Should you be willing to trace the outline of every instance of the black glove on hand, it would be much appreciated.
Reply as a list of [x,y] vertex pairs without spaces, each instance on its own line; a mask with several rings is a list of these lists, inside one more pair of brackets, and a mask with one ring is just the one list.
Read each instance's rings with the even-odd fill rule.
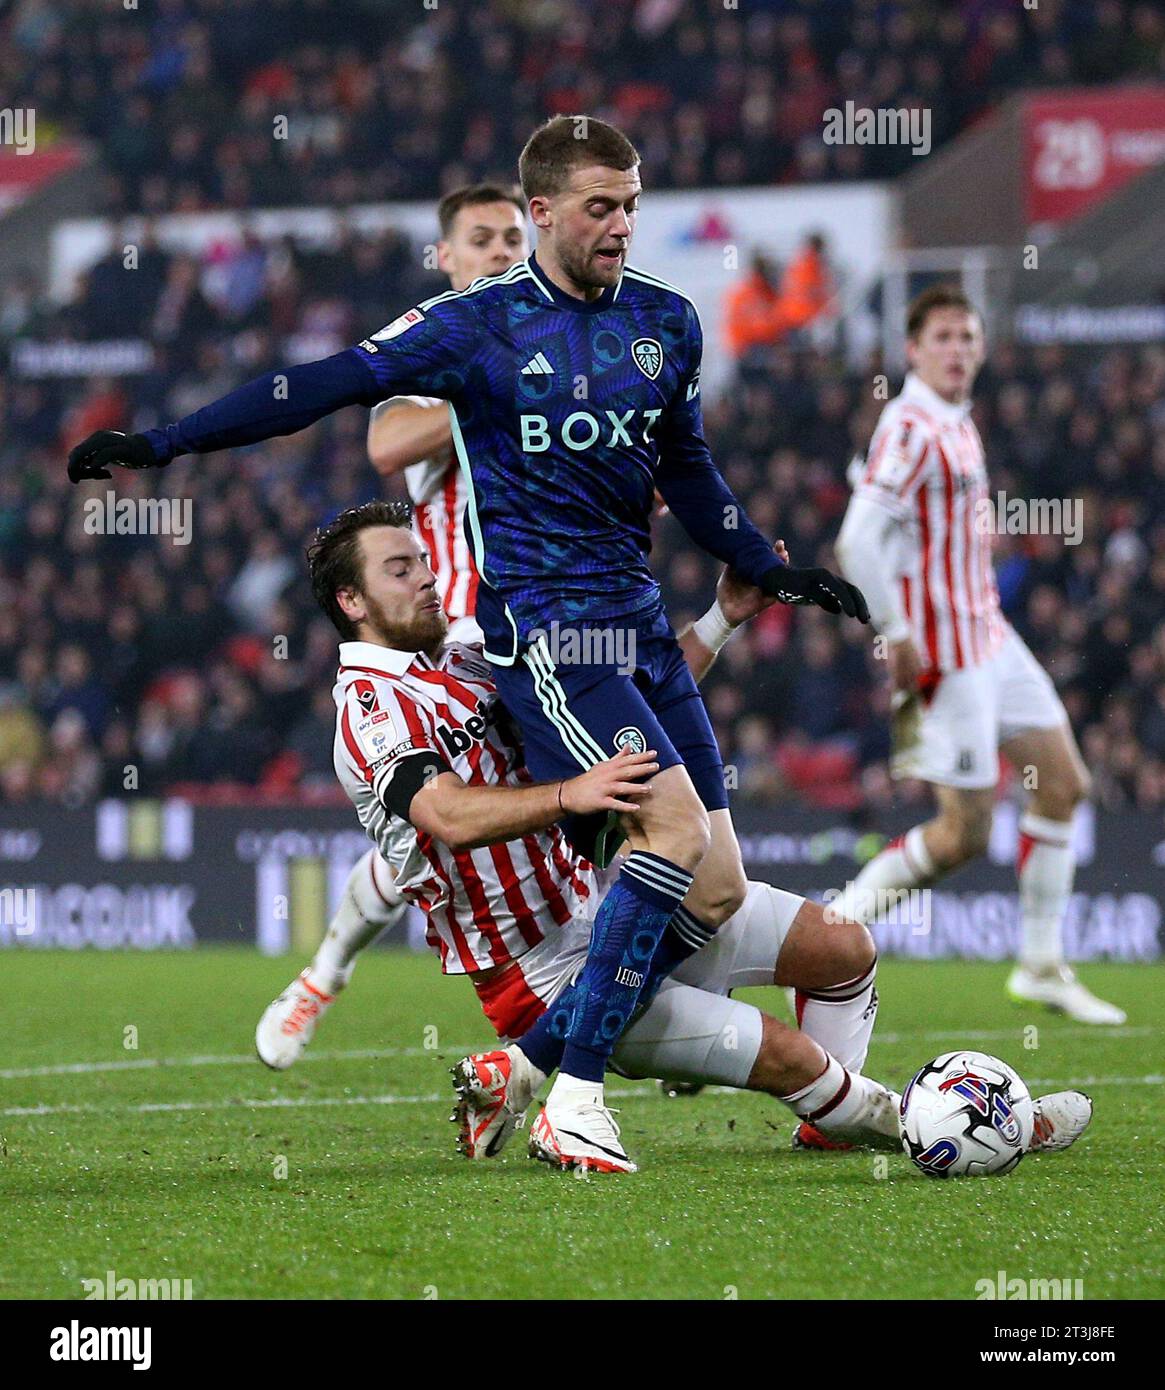
[[760,586],[763,592],[785,604],[814,604],[833,614],[843,613],[867,624],[871,618],[865,598],[857,587],[823,568],[793,568],[779,565],[764,575]]
[[164,467],[170,460],[157,458],[147,439],[141,434],[127,434],[111,430],[98,430],[70,451],[68,462],[68,476],[74,484],[87,479],[107,479],[112,476],[108,469],[114,465],[134,469]]

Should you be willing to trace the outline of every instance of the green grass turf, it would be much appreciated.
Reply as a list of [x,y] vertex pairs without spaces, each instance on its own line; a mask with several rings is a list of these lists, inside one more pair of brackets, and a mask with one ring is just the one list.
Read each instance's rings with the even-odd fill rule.
[[[764,1297],[974,1297],[980,1278],[1083,1279],[1086,1298],[1163,1296],[1162,967],[1103,966],[1086,971],[1088,982],[1130,1011],[1125,1030],[1089,1030],[1004,1000],[1005,965],[884,962],[879,977],[882,1007],[868,1071],[898,1087],[929,1057],[964,1044],[1004,1056],[1040,1089],[1082,1084],[1097,1101],[1094,1126],[1070,1153],[1028,1158],[1006,1179],[940,1182],[925,1178],[902,1156],[794,1154],[789,1113],[768,1097],[707,1091],[695,1098],[666,1100],[653,1085],[613,1081],[625,1140],[642,1171],[624,1178],[562,1176],[526,1158],[521,1134],[498,1161],[471,1165],[454,1155],[447,1066],[488,1035],[467,982],[441,979],[432,958],[381,952],[363,960],[350,990],[324,1022],[306,1062],[279,1076],[248,1059],[257,1015],[293,974],[293,964],[240,951],[206,949],[187,955],[8,952],[1,957],[9,1007],[0,1062],[0,1199],[5,1215],[0,1297],[80,1297],[82,1278],[192,1279],[194,1297]],[[23,1076],[13,1072],[72,1063],[160,1061],[164,1066]],[[752,1001],[784,1016],[782,991],[756,990]],[[1038,1048],[1025,1050],[1023,1027],[1038,1025]],[[137,1029],[137,1051],[123,1047],[127,1027]],[[209,1055],[235,1061],[191,1065]]]

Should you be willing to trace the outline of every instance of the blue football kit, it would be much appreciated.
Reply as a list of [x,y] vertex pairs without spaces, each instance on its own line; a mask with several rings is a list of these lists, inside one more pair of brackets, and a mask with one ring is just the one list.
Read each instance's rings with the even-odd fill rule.
[[[502,698],[522,728],[532,775],[549,780],[570,776],[624,747],[656,749],[662,769],[684,762],[707,809],[727,805],[720,757],[707,714],[671,631],[648,560],[656,488],[695,541],[755,582],[778,565],[770,544],[754,527],[717,471],[703,436],[699,382],[703,339],[696,309],[680,291],[633,267],[593,301],[577,300],[550,282],[533,255],[501,275],[428,299],[346,353],[286,372],[282,393],[266,388],[264,377],[166,429],[145,433],[161,458],[218,448],[300,428],[340,405],[412,393],[448,399],[456,454],[470,486],[466,526],[481,579],[475,611]],[[592,825],[568,827],[581,851],[601,856]],[[588,654],[582,662],[569,660],[571,650]],[[633,670],[615,655],[631,652]]]
[[[295,432],[343,406],[414,393],[448,401],[455,452],[468,482],[467,527],[480,576],[476,612],[500,695],[523,732],[529,769],[538,779],[564,779],[626,747],[656,749],[661,768],[684,764],[708,810],[726,805],[720,756],[705,709],[665,614],[648,562],[651,517],[656,489],[696,543],[772,595],[779,561],[716,470],[703,437],[699,386],[702,336],[696,309],[679,290],[628,266],[617,283],[592,300],[576,299],[551,282],[533,255],[502,274],[424,301],[363,342],[332,357],[261,377],[172,425],[136,438],[155,463]],[[601,1083],[607,1060],[634,1009],[676,962],[712,933],[681,906],[694,873],[643,848],[628,854],[596,917],[586,966],[554,1012],[540,1020],[521,1044],[537,1066]],[[571,831],[580,850],[598,854],[601,817]]]

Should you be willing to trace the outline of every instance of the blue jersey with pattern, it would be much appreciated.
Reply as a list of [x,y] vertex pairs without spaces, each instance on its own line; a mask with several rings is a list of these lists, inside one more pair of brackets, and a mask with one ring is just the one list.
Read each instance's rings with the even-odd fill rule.
[[[652,276],[628,267],[617,284],[590,302],[571,297],[552,284],[532,256],[500,275],[425,301],[352,350],[363,358],[384,394],[417,394],[444,398],[450,406],[456,452],[470,487],[466,525],[482,580],[476,607],[490,659],[508,664],[531,631],[559,622],[621,618],[660,605],[659,588],[647,564],[655,486],[667,497],[669,484],[713,467],[703,436],[699,388],[702,336],[696,308],[682,293]],[[736,556],[745,541],[757,569],[773,564],[770,548],[744,518],[725,518],[727,550]],[[723,497],[732,497],[716,475]]]

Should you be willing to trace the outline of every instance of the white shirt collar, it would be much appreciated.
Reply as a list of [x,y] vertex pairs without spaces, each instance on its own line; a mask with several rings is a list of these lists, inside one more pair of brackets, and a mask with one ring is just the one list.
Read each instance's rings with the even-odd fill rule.
[[903,398],[913,401],[945,423],[959,424],[967,417],[971,409],[970,399],[958,404],[950,403],[922,381],[916,373],[911,370],[905,377],[901,394]]
[[341,668],[357,668],[384,672],[397,676],[404,675],[420,653],[390,647],[366,641],[345,641],[339,645],[339,656]]

